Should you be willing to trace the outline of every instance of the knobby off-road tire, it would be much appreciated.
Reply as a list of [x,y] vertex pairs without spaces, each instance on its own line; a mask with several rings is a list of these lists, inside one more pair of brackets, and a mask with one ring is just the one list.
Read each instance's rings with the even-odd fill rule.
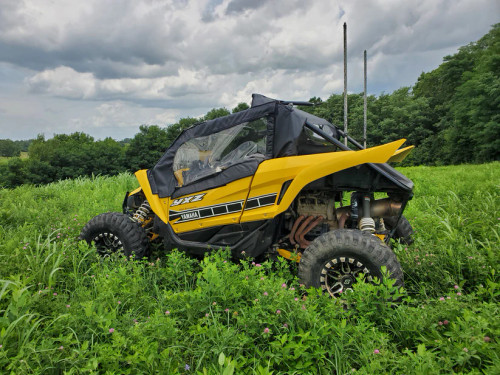
[[317,238],[308,246],[302,255],[299,265],[299,280],[308,287],[322,288],[327,293],[334,297],[340,296],[342,292],[351,288],[356,279],[361,273],[365,273],[365,280],[370,282],[375,277],[382,280],[381,267],[385,266],[391,278],[396,279],[395,286],[403,286],[403,272],[395,254],[376,236],[356,230],[341,229],[328,232]]
[[[402,216],[397,227],[393,238],[400,241],[402,244],[410,245],[414,242],[413,235],[414,232],[412,227],[408,220],[403,216]],[[392,230],[396,226],[397,220],[397,216],[392,217],[388,217],[384,218],[384,224],[388,230]]]
[[132,254],[137,260],[149,255],[149,240],[144,230],[127,215],[115,212],[108,212],[97,216],[91,219],[83,228],[79,238],[86,241],[89,244],[95,244],[98,253],[102,256],[109,256],[113,253],[121,253],[129,258]]

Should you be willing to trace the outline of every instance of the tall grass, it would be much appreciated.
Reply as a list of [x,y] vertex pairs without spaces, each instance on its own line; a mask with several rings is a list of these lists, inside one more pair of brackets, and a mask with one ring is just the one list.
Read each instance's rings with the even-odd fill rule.
[[359,283],[353,292],[343,299],[331,300],[315,290],[305,291],[296,280],[296,267],[285,261],[254,263],[250,260],[234,264],[222,249],[200,261],[176,251],[166,253],[156,250],[150,260],[138,262],[116,257],[104,260],[97,257],[94,250],[75,240],[84,223],[98,213],[120,210],[125,191],[135,188],[135,179],[130,175],[69,180],[37,188],[26,186],[0,192],[0,373],[110,373],[305,374],[402,373],[437,374],[454,372],[471,373],[499,373],[498,271],[500,163],[476,166],[438,167],[411,167],[402,171],[416,182],[415,195],[405,212],[416,231],[413,246],[393,245],[405,272],[406,294],[397,306],[391,302],[397,292],[388,280],[380,287]]

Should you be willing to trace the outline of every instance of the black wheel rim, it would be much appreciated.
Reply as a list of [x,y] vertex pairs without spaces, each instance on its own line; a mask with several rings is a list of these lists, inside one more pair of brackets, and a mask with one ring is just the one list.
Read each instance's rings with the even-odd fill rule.
[[120,239],[114,233],[110,232],[101,233],[94,237],[93,241],[96,247],[98,254],[104,257],[108,257],[115,253],[123,253],[123,245]]
[[356,278],[362,274],[365,274],[365,281],[369,282],[373,281],[370,271],[359,259],[351,256],[340,256],[334,258],[327,262],[326,262],[321,271],[320,280],[321,288],[333,297],[338,297],[346,291],[352,290],[352,285],[356,282]]

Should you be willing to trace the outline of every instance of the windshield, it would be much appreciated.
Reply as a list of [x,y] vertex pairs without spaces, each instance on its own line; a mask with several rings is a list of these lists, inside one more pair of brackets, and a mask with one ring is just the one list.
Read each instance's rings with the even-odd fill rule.
[[177,180],[177,186],[180,187],[218,173],[231,166],[249,159],[250,158],[259,158],[264,159],[266,152],[267,128],[267,120],[263,118],[253,121],[244,123],[222,131],[206,136],[194,138],[182,144],[175,154],[173,165],[174,174]]

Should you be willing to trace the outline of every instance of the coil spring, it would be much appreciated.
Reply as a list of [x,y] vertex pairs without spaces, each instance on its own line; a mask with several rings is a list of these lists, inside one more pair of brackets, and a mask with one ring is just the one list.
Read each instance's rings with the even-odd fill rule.
[[361,231],[365,231],[370,233],[374,233],[375,231],[375,222],[373,218],[369,217],[365,218],[361,218],[360,222],[359,223],[359,227]]
[[146,199],[141,205],[135,212],[133,216],[133,220],[140,224],[144,223],[147,219],[151,211],[151,208]]

